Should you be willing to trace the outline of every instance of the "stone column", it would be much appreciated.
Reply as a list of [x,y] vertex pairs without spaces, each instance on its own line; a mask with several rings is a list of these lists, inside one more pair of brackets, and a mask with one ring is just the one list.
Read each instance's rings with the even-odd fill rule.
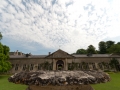
[[120,63],[120,59],[118,59],[119,65]]
[[64,63],[63,67],[64,67],[63,69],[64,71],[66,67],[65,66],[66,66],[65,61],[66,60],[62,60]]
[[38,64],[34,64],[33,69],[33,71],[37,71],[38,69]]
[[19,64],[18,67],[18,71],[21,72],[23,68],[23,64]]
[[98,69],[98,63],[95,63],[95,68]]
[[92,64],[89,64],[89,69],[92,70],[93,70],[93,68]]
[[53,70],[56,70],[56,62],[54,58],[53,61]]
[[68,70],[67,58],[65,60],[65,70]]

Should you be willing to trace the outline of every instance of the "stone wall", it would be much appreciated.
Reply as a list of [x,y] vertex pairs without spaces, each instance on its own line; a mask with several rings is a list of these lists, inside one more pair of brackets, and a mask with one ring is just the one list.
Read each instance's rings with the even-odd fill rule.
[[89,85],[79,85],[65,86],[40,86],[30,85],[27,90],[95,90]]
[[[29,66],[29,70],[31,71],[35,71],[38,70],[38,68],[38,66],[46,61],[50,63],[51,63],[52,67],[52,70],[56,70],[56,63],[52,62],[55,60],[53,59],[37,58],[16,58],[12,59],[14,58],[10,58],[10,62],[12,63],[13,67],[10,71],[12,73],[21,72],[19,71],[24,71],[24,67],[25,67]],[[104,66],[101,64],[99,64],[103,62],[107,64],[108,64],[111,58],[112,57],[81,57],[79,58],[67,59],[63,59],[64,62],[65,60],[64,64],[65,62],[64,70],[68,70],[68,64],[71,64],[72,62],[77,63],[79,68],[76,69],[80,70],[84,70],[86,68],[84,68],[85,66],[81,64],[84,62],[88,65],[87,68],[87,69],[91,70],[96,69],[104,69],[102,70],[106,69],[110,69],[109,67],[111,66]],[[44,69],[43,68],[39,68],[40,69]],[[118,60],[120,60],[119,57]]]
[[[38,65],[44,63],[46,61],[46,59],[37,58],[38,59],[24,58],[24,59],[13,59],[13,60],[9,60],[12,63],[12,69],[10,71],[11,73],[16,73],[21,71],[24,71],[23,68],[25,66],[28,69],[29,68],[29,71],[37,71],[38,70]],[[52,60],[51,59],[47,60],[49,63],[52,63]],[[33,67],[33,68],[30,68],[30,67]],[[30,66],[28,67],[28,66]],[[41,69],[42,69],[42,68]]]

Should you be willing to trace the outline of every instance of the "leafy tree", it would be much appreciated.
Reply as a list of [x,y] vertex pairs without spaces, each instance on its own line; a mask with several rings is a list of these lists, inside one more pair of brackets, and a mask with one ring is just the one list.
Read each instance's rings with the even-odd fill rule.
[[95,54],[96,52],[95,47],[93,45],[89,45],[87,49],[87,53]]
[[[10,50],[8,46],[4,45],[1,43],[0,44],[0,73],[5,72],[7,72],[11,67],[11,63],[7,60],[9,60],[9,50]],[[0,39],[2,39],[1,36],[2,38],[2,34],[0,32]]]
[[76,52],[76,54],[87,54],[87,51],[84,49],[78,49]]
[[115,42],[113,41],[107,41],[106,44],[106,48],[108,49],[113,45],[114,45]]
[[99,53],[102,54],[106,54],[107,50],[106,47],[106,43],[104,41],[100,41],[102,42],[99,42]]
[[112,46],[113,46],[115,42],[113,41],[107,41],[106,43],[106,47],[107,53],[109,53],[108,49]]
[[96,50],[96,54],[100,53],[99,52],[99,50]]
[[120,54],[120,44],[115,44],[113,45],[108,49],[109,53]]
[[1,40],[3,36],[2,35],[0,31],[0,40]]
[[120,42],[116,43],[119,44],[120,44]]

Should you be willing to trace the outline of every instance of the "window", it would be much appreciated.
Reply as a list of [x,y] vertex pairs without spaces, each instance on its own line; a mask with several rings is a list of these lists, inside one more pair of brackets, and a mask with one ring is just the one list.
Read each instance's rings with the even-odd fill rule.
[[82,69],[82,64],[80,62],[79,67],[79,69]]
[[90,64],[86,63],[86,69],[89,69],[89,65]]
[[95,63],[92,63],[93,69],[96,69]]
[[15,66],[15,70],[18,70],[18,66],[20,65],[16,64]]
[[23,71],[26,70],[27,67],[25,63],[23,66],[23,70],[22,68]]
[[38,70],[41,70],[41,66],[42,65],[38,64]]
[[34,64],[31,64],[30,66],[30,70],[33,70]]
[[104,69],[109,69],[109,65],[110,64],[106,63],[105,62]]
[[103,63],[100,63],[98,64],[100,69],[103,69],[102,64]]
[[52,70],[52,62],[49,66],[49,70]]

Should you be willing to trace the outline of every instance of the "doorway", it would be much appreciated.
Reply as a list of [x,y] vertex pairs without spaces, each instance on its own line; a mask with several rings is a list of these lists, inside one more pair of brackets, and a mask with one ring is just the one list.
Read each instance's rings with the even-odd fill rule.
[[63,70],[64,68],[64,62],[62,60],[58,60],[56,63],[56,70]]

